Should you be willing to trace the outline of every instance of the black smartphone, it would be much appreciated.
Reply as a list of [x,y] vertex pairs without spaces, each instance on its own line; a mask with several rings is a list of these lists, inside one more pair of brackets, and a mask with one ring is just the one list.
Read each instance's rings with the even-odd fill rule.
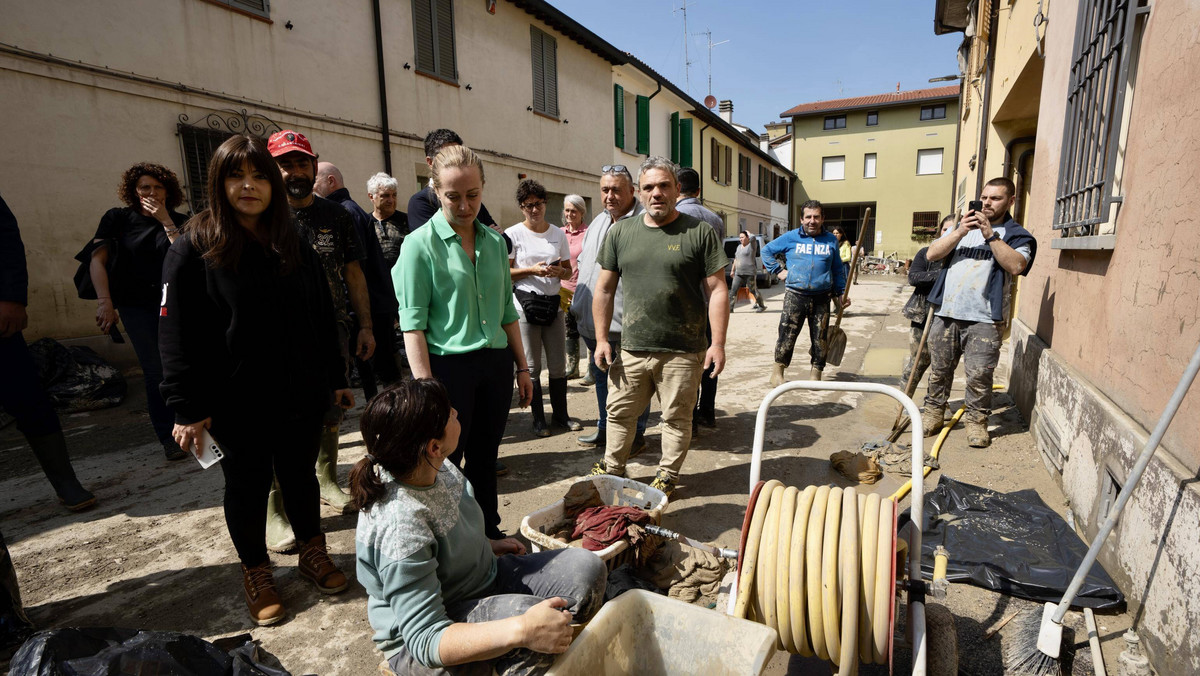
[[979,200],[969,201],[968,209],[968,213],[973,212],[982,212],[983,208],[983,203]]
[[119,330],[115,323],[109,330],[109,335],[113,343],[119,344],[123,344],[126,342],[123,336]]

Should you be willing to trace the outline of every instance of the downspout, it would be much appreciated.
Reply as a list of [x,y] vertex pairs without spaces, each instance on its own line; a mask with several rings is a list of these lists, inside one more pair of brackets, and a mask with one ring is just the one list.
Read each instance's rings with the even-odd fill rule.
[[649,96],[647,98],[648,101],[654,98],[662,89],[662,83],[660,80],[656,80],[657,89]]
[[958,103],[956,126],[955,145],[952,174],[952,198],[950,204],[950,208],[947,214],[954,214],[957,205],[958,175],[958,169],[959,165],[963,109],[966,89],[969,85],[966,81],[965,77],[960,77],[960,93]]
[[[1032,143],[1036,142],[1036,136],[1024,136],[1012,140],[1006,143],[1004,161],[1002,167],[1002,175],[1009,177],[1014,168],[1011,163],[1012,157],[1012,152],[1015,147],[1023,143]],[[1020,159],[1015,168],[1018,172],[1020,168]]]
[[995,60],[995,44],[998,21],[998,8],[993,5],[990,9],[989,24],[989,35],[987,45],[988,51],[983,98],[981,105],[982,120],[976,168],[977,177],[975,195],[980,196],[985,181],[984,176],[984,170],[991,123],[990,118],[990,103],[992,91]]
[[379,90],[384,169],[387,174],[392,175],[392,170],[390,140],[390,130],[388,113],[382,32],[380,9],[380,0],[372,0],[376,48],[378,86]]
[[704,176],[706,175],[704,172],[704,151],[705,145],[703,142],[703,132],[711,126],[711,124],[707,124],[699,130],[700,162],[699,173],[701,192],[700,194],[702,199],[703,194]]

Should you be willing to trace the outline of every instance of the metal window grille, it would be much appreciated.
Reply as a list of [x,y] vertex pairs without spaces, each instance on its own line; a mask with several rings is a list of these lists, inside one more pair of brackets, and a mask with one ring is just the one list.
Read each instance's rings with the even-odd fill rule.
[[416,68],[420,71],[452,81],[457,81],[453,11],[452,0],[413,0],[413,20],[416,55],[415,54]]
[[937,234],[940,218],[940,214],[936,211],[930,212],[914,212],[912,222],[912,236],[916,238],[932,238]]
[[207,184],[209,163],[216,149],[227,139],[236,134],[248,134],[262,138],[281,130],[280,126],[266,117],[248,114],[245,109],[216,111],[193,123],[186,114],[179,114],[177,128],[185,170],[185,182],[184,191],[192,213],[198,213],[207,207],[205,192]]
[[1097,234],[1097,226],[1107,221],[1113,207],[1121,202],[1121,195],[1115,194],[1113,182],[1131,61],[1135,59],[1133,47],[1138,16],[1150,11],[1143,0],[1135,3],[1130,0],[1082,0],[1079,9],[1069,86],[1053,228],[1065,231],[1064,236],[1087,236]]
[[[558,118],[557,56],[555,38],[531,25],[531,54],[533,85],[533,107],[535,111]],[[622,103],[622,110],[626,107]],[[623,142],[621,147],[626,147]]]

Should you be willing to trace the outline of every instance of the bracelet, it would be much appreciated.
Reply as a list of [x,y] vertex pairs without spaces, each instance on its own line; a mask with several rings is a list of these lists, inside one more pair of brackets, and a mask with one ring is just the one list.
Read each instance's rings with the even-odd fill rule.
[[516,373],[524,373],[529,374],[531,373],[530,369],[526,368],[522,368],[524,369],[516,369]]
[[359,324],[359,330],[367,330],[369,331],[373,330],[373,325],[363,325]]

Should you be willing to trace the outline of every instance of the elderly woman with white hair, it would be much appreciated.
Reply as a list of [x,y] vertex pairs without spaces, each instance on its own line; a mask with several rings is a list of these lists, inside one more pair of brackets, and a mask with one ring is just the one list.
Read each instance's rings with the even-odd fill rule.
[[[586,202],[582,196],[575,194],[565,196],[562,217],[562,230],[567,239],[570,251],[571,276],[561,281],[560,295],[566,324],[567,379],[579,378],[579,368],[580,336],[574,316],[570,312],[570,307],[578,280],[577,260],[581,252],[588,223]],[[585,368],[589,375],[590,371]]]
[[367,182],[367,192],[374,209],[372,214],[375,230],[382,249],[386,267],[390,270],[398,258],[401,245],[405,237],[410,232],[405,212],[397,211],[396,206],[398,183],[396,179],[386,173],[381,172],[372,176]]

